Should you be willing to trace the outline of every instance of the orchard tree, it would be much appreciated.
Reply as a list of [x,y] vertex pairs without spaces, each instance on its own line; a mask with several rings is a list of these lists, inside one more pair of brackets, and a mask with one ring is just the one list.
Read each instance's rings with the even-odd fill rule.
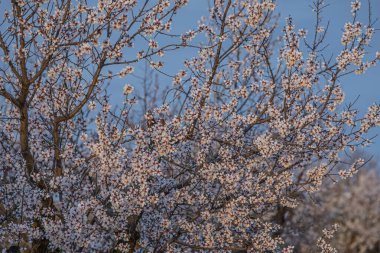
[[313,252],[313,247],[323,229],[333,224],[337,224],[338,228],[331,243],[339,252],[356,253],[374,253],[380,251],[380,228],[378,225],[380,222],[380,179],[377,171],[373,168],[366,170],[362,169],[357,175],[347,180],[343,180],[337,184],[330,181],[325,182],[323,189],[319,192],[315,193],[303,203],[293,210],[293,214],[287,221],[287,239],[297,245],[297,252]]
[[[367,49],[375,31],[370,13],[367,24],[359,22],[357,14],[361,6],[359,1],[352,2],[352,20],[346,24],[341,38],[342,50],[330,59],[323,55],[327,30],[322,28],[321,13],[326,4],[321,0],[316,0],[313,5],[316,16],[315,30],[296,29],[290,17],[284,28],[278,27],[274,2],[267,0],[217,0],[210,2],[210,16],[200,19],[197,27],[178,35],[169,30],[176,21],[176,15],[188,0],[101,0],[97,1],[45,0],[13,0],[1,2],[2,17],[0,31],[0,86],[1,104],[0,127],[0,248],[10,251],[43,252],[292,252],[292,245],[287,245],[281,237],[281,207],[294,208],[300,194],[319,190],[323,180],[338,169],[343,153],[368,144],[367,131],[380,123],[380,106],[374,103],[363,117],[351,104],[345,106],[341,77],[351,73],[361,74],[380,60],[380,55],[368,54]],[[121,79],[127,82],[141,62],[146,62],[155,74],[165,75],[165,56],[169,51],[187,49],[195,51],[193,58],[188,58],[172,77],[162,100],[149,101],[159,96],[142,90],[139,83],[129,83],[118,89],[125,95],[118,105],[110,102],[109,88]],[[354,174],[362,163],[359,159],[348,169],[339,172],[343,178]],[[277,219],[267,219],[274,212],[278,212]]]

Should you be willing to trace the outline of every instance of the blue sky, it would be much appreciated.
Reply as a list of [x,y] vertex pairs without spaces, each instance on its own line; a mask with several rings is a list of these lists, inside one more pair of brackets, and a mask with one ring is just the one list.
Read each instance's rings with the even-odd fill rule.
[[[361,112],[364,113],[368,107],[374,103],[380,103],[380,63],[377,66],[369,70],[363,75],[350,75],[342,79],[341,82],[346,95],[346,103],[354,101],[359,96],[355,107]],[[324,21],[331,21],[326,43],[330,44],[328,50],[334,52],[338,52],[342,47],[340,40],[344,24],[351,19],[350,4],[352,0],[329,0],[325,2],[330,5],[324,11]],[[292,15],[295,25],[299,27],[310,27],[314,22],[314,17],[309,6],[312,1],[300,0],[281,0],[276,2],[278,3],[278,10],[281,14],[282,18]],[[380,160],[380,127],[378,127],[370,132],[370,136],[379,135],[375,140],[375,143],[366,150]],[[380,52],[380,22],[376,22],[375,28],[379,29],[375,35],[372,43],[372,47],[368,50],[373,53]],[[373,19],[380,18],[380,0],[371,0]],[[367,1],[362,1],[362,7],[359,18],[364,21],[367,20],[368,8]]]
[[[346,103],[353,101],[359,96],[356,105],[360,112],[364,113],[367,107],[375,103],[380,103],[380,63],[375,67],[368,70],[365,74],[360,76],[356,75],[350,75],[342,79],[342,86],[346,95]],[[325,21],[330,20],[330,26],[326,42],[330,45],[328,50],[336,52],[341,49],[340,38],[344,24],[351,18],[350,7],[351,0],[330,0],[325,2],[330,6],[324,10]],[[282,14],[283,18],[289,15],[293,15],[295,25],[300,27],[305,26],[310,26],[314,21],[312,13],[308,6],[311,1],[299,0],[280,0],[278,3],[278,9]],[[370,153],[380,160],[380,127],[378,127],[370,132],[370,136],[379,135],[375,140],[373,145],[366,149]],[[380,30],[378,30],[374,37],[370,51],[373,53],[380,50]],[[380,0],[372,0],[372,11],[373,19],[380,18]],[[366,1],[362,1],[362,8],[360,18],[367,21],[367,10],[368,6]],[[376,22],[375,28],[380,29],[380,22]]]
[[[346,95],[345,105],[356,100],[356,104],[355,108],[359,110],[359,114],[363,115],[369,106],[375,103],[380,103],[380,63],[379,65],[366,71],[365,75],[350,75],[341,79],[341,83]],[[340,41],[344,25],[347,21],[351,21],[352,18],[350,5],[352,0],[325,0],[329,6],[324,10],[322,26],[327,24],[330,21],[327,37],[325,42],[329,45],[326,51],[328,56],[332,52],[334,59],[342,48]],[[292,16],[293,22],[297,29],[304,28],[310,31],[315,23],[315,17],[310,7],[312,0],[277,0],[277,12],[280,13],[280,30],[284,23],[287,17]],[[189,0],[189,4],[184,8],[180,10],[173,23],[172,32],[182,34],[197,26],[197,22],[201,16],[208,16],[208,0]],[[173,75],[179,70],[183,68],[183,60],[192,57],[196,51],[189,49],[183,49],[167,53],[164,59],[165,63],[164,72]],[[121,100],[122,94],[120,92],[125,82],[132,83],[139,91],[139,85],[136,79],[128,76],[125,80],[114,80],[110,88],[112,100],[116,103]],[[379,135],[375,140],[373,144],[363,150],[380,160],[380,127],[370,131],[368,137]],[[368,50],[374,55],[378,50],[380,53],[380,20],[375,26],[378,30],[372,42],[372,47]],[[372,13],[373,19],[380,18],[380,0],[372,0]],[[367,2],[362,0],[362,8],[359,17],[361,21],[366,21],[368,16],[368,7]],[[165,87],[171,84],[171,79],[163,76],[159,76],[159,85]],[[136,74],[141,75],[140,67],[136,66]]]
[[[362,76],[351,75],[342,79],[342,85],[346,95],[346,103],[353,101],[360,95],[356,103],[356,107],[361,113],[365,113],[368,106],[376,102],[380,103],[380,64],[369,70]],[[330,6],[324,10],[324,22],[330,21],[330,26],[326,41],[329,45],[327,50],[336,54],[342,47],[340,43],[340,38],[344,24],[351,19],[350,4],[352,0],[325,0]],[[310,29],[315,22],[314,15],[310,8],[311,0],[277,0],[277,12],[281,13],[280,20],[280,25],[284,23],[285,19],[290,15],[293,17],[293,21],[296,27]],[[189,0],[189,5],[179,12],[173,25],[173,32],[183,33],[196,26],[199,17],[208,15],[208,0]],[[177,70],[182,68],[182,63],[185,58],[192,56],[194,51],[190,50],[180,50],[167,55],[165,59],[166,66],[165,70],[171,74],[175,74]],[[128,82],[132,83],[137,80],[128,80],[128,78],[123,80],[116,80],[111,84],[110,92],[115,103],[121,100],[121,91],[124,83]],[[370,132],[370,136],[379,135],[375,140],[375,144],[365,150],[374,155],[380,160],[380,126],[378,128]],[[371,52],[380,51],[380,20],[375,26],[378,30],[372,42]],[[372,11],[373,19],[380,18],[380,0],[372,0]],[[5,9],[9,9],[9,0],[0,1],[0,15]],[[367,1],[362,0],[361,19],[366,18]],[[160,85],[166,86],[171,84],[171,79],[160,77]]]
[[[367,108],[374,103],[380,103],[380,63],[377,66],[366,71],[365,75],[350,75],[341,79],[342,86],[346,95],[346,104],[357,99],[356,107],[361,114],[365,113]],[[351,0],[325,0],[329,6],[323,11],[323,21],[322,25],[330,21],[329,31],[328,32],[326,42],[328,45],[327,52],[334,53],[334,58],[342,48],[340,40],[344,24],[352,19],[351,10]],[[277,0],[277,12],[281,13],[280,20],[280,25],[284,23],[285,19],[291,15],[296,28],[306,28],[308,31],[315,23],[315,17],[310,7],[312,0]],[[197,18],[201,16],[206,16],[208,12],[208,7],[207,0],[190,0],[189,5],[178,14],[177,21],[173,29],[181,32],[186,31],[196,25]],[[369,133],[369,136],[379,135],[375,140],[374,144],[364,150],[380,159],[380,127],[378,127]],[[369,49],[370,53],[380,52],[380,21],[374,25],[378,30],[372,42],[372,48]],[[380,0],[372,0],[372,15],[373,19],[380,18]],[[178,62],[179,58],[186,57],[186,54],[177,55],[178,51],[174,57],[170,57],[166,64],[178,68],[182,62]],[[363,22],[367,20],[368,8],[367,1],[362,1],[362,8],[359,17]]]

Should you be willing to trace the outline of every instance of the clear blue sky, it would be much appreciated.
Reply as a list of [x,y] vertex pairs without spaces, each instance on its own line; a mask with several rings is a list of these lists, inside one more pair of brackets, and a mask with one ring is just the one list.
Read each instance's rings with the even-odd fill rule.
[[[380,63],[379,65],[366,71],[365,75],[350,75],[341,79],[341,81],[346,97],[345,103],[349,103],[357,99],[356,106],[361,115],[365,113],[368,107],[374,103],[380,103]],[[351,0],[325,0],[329,6],[324,10],[323,17],[323,25],[330,21],[329,29],[326,40],[329,45],[327,49],[328,54],[333,53],[335,58],[337,54],[342,48],[340,41],[344,24],[352,19],[351,10]],[[292,16],[296,28],[304,28],[310,31],[315,23],[315,17],[310,7],[312,0],[277,0],[277,12],[280,13],[280,27],[284,24],[287,17]],[[189,4],[178,13],[173,24],[172,32],[181,34],[196,26],[198,21],[201,16],[208,16],[208,0],[189,0]],[[194,55],[194,50],[181,50],[166,54],[164,72],[174,75],[183,65],[183,60]],[[379,135],[374,141],[375,143],[365,149],[366,152],[380,160],[380,127],[371,130],[368,136],[371,137]],[[137,80],[129,79],[127,76],[127,80],[116,81],[111,87],[112,96],[117,102],[121,97],[120,89],[123,85],[117,83],[128,81],[138,87]],[[375,28],[379,29],[375,35],[370,50],[374,55],[378,50],[380,53],[380,21],[376,23]],[[372,13],[373,19],[380,18],[380,0],[372,0]],[[363,0],[359,18],[365,22],[367,19],[367,1]],[[159,82],[162,86],[171,85],[171,79],[160,75]]]
[[[380,64],[369,70],[362,76],[351,75],[341,80],[346,94],[346,102],[354,101],[359,94],[360,96],[356,104],[361,113],[365,113],[367,107],[375,102],[380,103]],[[351,19],[350,6],[351,0],[325,0],[330,6],[324,10],[324,21],[330,21],[330,26],[327,38],[327,42],[329,46],[328,50],[337,53],[341,48],[340,39],[344,23]],[[281,14],[280,21],[283,23],[286,18],[291,15],[297,28],[310,28],[314,23],[314,16],[309,6],[313,2],[310,0],[276,0],[278,6],[277,11]],[[176,18],[177,22],[173,23],[173,30],[182,33],[196,26],[199,17],[208,15],[208,0],[189,0],[189,5],[179,12]],[[180,50],[166,56],[166,66],[165,70],[173,75],[182,65],[183,60],[187,57],[191,57],[193,52],[184,50]],[[116,103],[121,100],[121,90],[125,82],[132,82],[137,80],[116,80],[111,86],[110,91],[115,102]],[[380,160],[380,126],[378,128],[370,132],[370,136],[379,135],[375,140],[375,144],[365,150],[374,155]],[[378,30],[372,42],[372,54],[380,50],[380,20],[375,26]],[[371,0],[372,4],[372,11],[373,19],[380,18],[380,0]],[[367,0],[362,0],[361,18],[366,18]],[[5,9],[9,9],[9,0],[1,1],[0,15]],[[171,80],[166,78],[160,78],[160,84],[165,85],[171,84]]]
[[[380,103],[380,63],[375,67],[368,70],[365,74],[360,76],[354,75],[350,75],[342,79],[342,86],[346,95],[346,103],[353,101],[360,95],[358,100],[356,106],[362,113],[366,111],[366,108],[374,103]],[[330,26],[327,38],[327,43],[330,44],[328,51],[336,52],[342,48],[340,41],[340,37],[342,33],[342,28],[346,22],[350,20],[351,16],[350,9],[350,4],[352,0],[326,0],[329,5],[325,10],[324,15],[325,21],[330,21]],[[281,0],[276,2],[278,3],[278,11],[281,12],[283,18],[289,15],[293,16],[295,25],[299,27],[310,27],[314,21],[314,17],[309,7],[311,1],[299,0]],[[380,127],[378,127],[370,132],[370,136],[379,135],[375,140],[375,143],[366,150],[380,160]],[[380,22],[377,22],[374,27],[378,29],[373,39],[371,53],[380,52]],[[371,0],[373,19],[380,18],[380,0]],[[362,8],[359,16],[363,21],[367,20],[368,8],[367,1],[362,1]]]
[[[360,96],[356,103],[356,107],[362,114],[366,112],[366,108],[374,103],[380,103],[380,63],[372,69],[367,70],[365,74],[360,76],[356,75],[349,75],[348,77],[341,79],[342,85],[346,95],[346,103],[354,101],[359,94]],[[330,20],[330,26],[326,41],[329,45],[327,52],[335,52],[335,56],[342,48],[340,41],[344,24],[352,18],[350,5],[352,0],[325,0],[329,5],[324,11],[323,17],[326,25]],[[277,0],[277,11],[281,14],[280,19],[281,25],[290,14],[294,23],[297,28],[306,28],[308,31],[315,23],[315,17],[310,7],[312,0]],[[207,0],[190,0],[188,6],[179,13],[174,29],[181,33],[195,26],[198,17],[207,15],[208,11],[208,7]],[[379,135],[375,140],[375,143],[365,150],[379,159],[380,159],[380,127],[378,127],[370,132],[370,136]],[[374,55],[376,51],[380,52],[380,19],[375,26],[378,30],[373,39],[371,51]],[[174,66],[176,70],[183,62],[179,62],[179,58],[186,57],[186,53],[177,54],[165,63],[169,66]],[[372,13],[373,19],[380,18],[380,0],[372,0]],[[362,8],[359,16],[363,21],[367,20],[367,1],[362,0]]]

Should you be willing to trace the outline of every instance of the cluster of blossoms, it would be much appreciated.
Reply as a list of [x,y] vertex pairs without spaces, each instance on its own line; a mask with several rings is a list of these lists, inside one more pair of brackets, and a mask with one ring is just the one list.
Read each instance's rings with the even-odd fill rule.
[[121,78],[123,78],[128,75],[134,72],[134,70],[133,66],[127,66],[124,68],[118,73]]
[[[9,59],[1,65],[0,80],[1,111],[0,130],[1,143],[0,170],[0,248],[19,247],[21,251],[106,252],[227,252],[244,250],[251,252],[291,252],[292,248],[279,234],[282,228],[281,219],[269,219],[270,214],[280,218],[282,208],[294,208],[301,193],[319,191],[323,181],[341,161],[341,152],[367,143],[365,132],[379,124],[380,107],[374,104],[363,118],[358,118],[353,109],[339,110],[345,97],[339,81],[350,62],[363,69],[375,64],[378,58],[365,65],[363,60],[370,37],[361,34],[362,39],[345,48],[335,62],[326,62],[319,48],[324,36],[315,36],[307,53],[299,48],[306,35],[304,30],[296,31],[290,18],[284,30],[278,61],[274,63],[276,21],[272,18],[276,5],[271,1],[217,0],[210,9],[210,17],[202,19],[196,28],[181,36],[170,33],[170,27],[178,11],[187,4],[187,0],[147,0],[142,4],[135,0],[100,0],[95,7],[84,3],[73,4],[69,1],[36,1],[29,4],[19,0],[12,2],[13,14],[5,17],[1,24],[7,35],[0,34],[0,56]],[[134,65],[145,59],[153,69],[162,69],[164,62],[155,60],[169,50],[179,50],[183,47],[197,48],[198,52],[173,76],[173,85],[166,94],[163,106],[145,110],[140,119],[133,115],[136,100],[146,105],[148,96],[132,98],[126,95],[139,91],[138,85],[126,84],[123,90],[125,100],[121,107],[111,106],[106,85],[115,78],[109,68],[122,65],[117,76],[125,78],[134,71]],[[343,177],[353,174],[362,162],[358,160]],[[198,45],[189,45],[196,36],[205,40]],[[327,243],[321,241],[318,245],[327,250]]]
[[328,239],[332,239],[334,235],[334,233],[338,230],[339,226],[336,224],[334,224],[330,230],[326,229],[326,228],[322,230],[323,235],[322,237],[318,239],[317,244],[320,249],[321,249],[321,253],[337,253],[337,250],[330,245],[327,241]]
[[361,2],[357,0],[353,1],[355,2],[351,2],[351,11],[353,15],[357,15],[356,14],[359,10],[361,7]]

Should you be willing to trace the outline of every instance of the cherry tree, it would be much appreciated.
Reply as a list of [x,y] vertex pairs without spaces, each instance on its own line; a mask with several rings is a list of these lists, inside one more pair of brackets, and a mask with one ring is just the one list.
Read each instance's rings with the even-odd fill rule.
[[[198,26],[179,35],[171,32],[171,26],[180,10],[187,4],[188,0],[100,0],[95,2],[62,0],[12,0],[2,18],[0,30],[0,94],[1,98],[0,143],[0,245],[4,249],[26,252],[237,252],[291,252],[292,248],[280,235],[283,224],[267,216],[283,207],[294,208],[301,193],[319,191],[325,177],[335,172],[343,153],[369,143],[366,132],[380,123],[380,106],[374,103],[363,117],[351,105],[345,106],[341,77],[351,73],[362,74],[380,59],[380,55],[368,54],[367,49],[375,30],[370,15],[367,24],[359,22],[357,14],[361,6],[359,1],[352,2],[352,20],[345,25],[341,41],[342,50],[330,59],[323,56],[324,40],[328,30],[322,28],[321,12],[325,5],[323,0],[315,0],[316,27],[313,31],[297,29],[289,18],[279,38],[275,3],[269,0],[216,0],[210,3],[209,17],[200,19]],[[173,78],[162,99],[151,104],[152,94],[146,91],[142,93],[140,84],[130,82],[130,77],[140,62],[146,62],[152,71]],[[186,59],[175,74],[165,73],[165,57],[171,50],[191,49],[195,52],[192,58]],[[119,88],[124,97],[117,107],[110,101],[109,88],[121,79],[128,84]],[[338,171],[342,178],[352,176],[363,163],[357,159],[348,170]]]
[[331,182],[326,182],[322,190],[312,195],[312,198],[308,198],[306,202],[297,207],[293,212],[293,217],[287,221],[292,224],[287,224],[288,239],[298,245],[298,252],[312,252],[313,245],[316,241],[323,229],[331,224],[337,224],[338,227],[331,244],[339,252],[358,252],[365,253],[378,252],[380,249],[380,229],[378,225],[380,221],[380,180],[377,170],[373,169],[363,170],[354,177],[335,184]]

